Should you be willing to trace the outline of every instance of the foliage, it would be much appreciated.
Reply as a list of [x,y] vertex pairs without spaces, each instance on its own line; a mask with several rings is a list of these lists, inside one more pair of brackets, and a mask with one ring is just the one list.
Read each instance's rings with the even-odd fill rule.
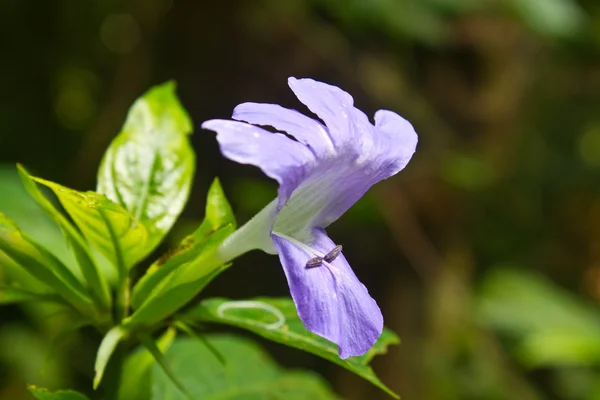
[[396,395],[378,379],[368,364],[375,355],[385,353],[389,345],[399,343],[399,338],[391,331],[385,330],[375,345],[365,355],[358,357],[353,357],[343,360],[338,357],[336,346],[330,342],[307,330],[298,316],[293,301],[287,298],[279,299],[259,298],[237,301],[217,298],[205,300],[180,317],[187,323],[204,322],[223,323],[249,330],[267,339],[312,353],[338,364],[371,382],[396,398]]
[[[330,228],[330,234],[343,244],[356,272],[383,309],[387,325],[402,335],[402,346],[390,347],[386,356],[375,358],[373,367],[382,382],[405,398],[438,400],[519,399],[594,400],[600,398],[596,339],[599,286],[600,147],[599,92],[600,9],[594,0],[262,0],[255,2],[26,2],[11,0],[3,3],[0,28],[7,39],[0,67],[4,97],[0,113],[0,211],[28,238],[55,257],[50,265],[61,263],[68,271],[49,278],[76,289],[59,293],[0,251],[0,399],[30,399],[27,383],[51,389],[76,388],[91,399],[108,397],[115,375],[126,376],[131,384],[117,387],[121,399],[150,399],[155,359],[134,334],[119,343],[96,393],[92,389],[94,358],[103,335],[127,312],[129,317],[142,306],[149,312],[136,325],[146,332],[160,325],[151,335],[162,352],[189,333],[205,339],[204,331],[236,330],[260,340],[281,364],[313,369],[326,377],[338,393],[349,399],[388,399],[385,391],[320,357],[276,343],[246,328],[220,321],[166,327],[175,321],[159,316],[186,303],[173,314],[180,317],[203,302],[287,295],[286,284],[275,258],[256,252],[237,260],[224,274],[206,277],[204,289],[188,302],[201,282],[161,289],[157,285],[204,250],[206,235],[198,230],[205,207],[205,193],[217,173],[240,222],[250,218],[277,194],[272,181],[220,158],[211,133],[199,131],[199,121],[228,116],[239,101],[277,101],[287,107],[298,108],[279,83],[289,76],[317,78],[351,90],[356,105],[371,115],[378,107],[396,111],[414,125],[421,138],[415,158],[404,174],[379,185]],[[147,252],[129,268],[130,283],[119,278],[111,236],[91,237],[92,209],[78,223],[41,179],[85,196],[99,191],[122,212],[134,216],[137,209],[98,187],[98,164],[111,173],[105,152],[134,100],[148,87],[171,77],[177,79],[180,97],[195,124],[183,112],[166,126],[196,150],[194,181],[182,214],[153,248],[149,234],[132,260]],[[123,127],[122,141],[135,136],[148,154],[163,155],[151,142],[142,142],[148,131]],[[131,189],[144,191],[148,169],[127,169]],[[117,302],[117,287],[130,286],[129,308],[122,294]],[[175,301],[163,311],[158,307],[172,295]],[[184,237],[203,243],[186,249]],[[120,156],[123,143],[116,140],[113,155]],[[110,363],[124,365],[120,375]],[[180,300],[175,294],[189,287]]]
[[519,339],[514,349],[520,360],[529,367],[553,366],[583,366],[600,364],[600,311],[595,307],[580,300],[558,288],[543,278],[526,272],[510,269],[498,269],[489,274],[484,282],[479,301],[479,312],[486,324],[505,334]]
[[[73,324],[62,332],[59,337],[91,324],[104,335],[97,351],[93,386],[96,390],[104,383],[106,393],[118,393],[119,398],[168,398],[243,397],[250,394],[304,398],[308,396],[325,399],[336,398],[318,376],[302,372],[286,372],[268,360],[260,350],[248,342],[226,336],[202,337],[184,320],[173,318],[178,310],[192,301],[215,277],[229,266],[217,253],[217,246],[236,229],[236,220],[219,181],[215,179],[208,192],[204,221],[173,250],[159,258],[133,286],[131,270],[147,257],[165,236],[181,212],[189,194],[196,160],[188,139],[192,123],[176,96],[174,82],[169,82],[150,90],[132,106],[123,129],[109,147],[100,167],[97,192],[81,192],[31,175],[19,164],[18,171],[25,189],[45,214],[59,226],[72,252],[76,268],[72,271],[52,252],[21,231],[18,224],[0,213],[0,251],[44,286],[44,291],[31,291],[17,279],[0,290],[0,300],[5,304],[32,301],[56,302],[73,316]],[[395,396],[392,392],[379,381],[367,364],[373,356],[399,340],[390,332],[386,332],[377,346],[364,357],[342,362],[337,356],[335,346],[307,331],[302,325],[290,300],[277,300],[274,306],[281,307],[294,333],[294,340],[281,340],[281,336],[264,334],[267,338],[318,354],[349,369]],[[29,391],[38,399],[61,400],[85,398],[75,392],[65,391],[52,392],[31,386]],[[124,358],[123,353],[134,342],[140,342],[144,349]],[[68,217],[42,191],[39,185],[49,189],[66,212]],[[97,265],[100,257],[108,261],[116,280]],[[245,315],[245,324],[259,325],[262,315]],[[175,340],[175,329],[181,329],[196,339]],[[196,306],[191,322],[208,320]],[[153,339],[153,333],[167,326],[171,326],[161,338]],[[120,379],[109,378],[111,368],[121,372]],[[231,324],[232,320],[212,318],[211,322]],[[219,372],[214,363],[225,362],[225,372]],[[214,301],[204,301],[200,307],[209,310]],[[251,365],[258,373],[254,375],[243,374]],[[215,359],[211,352],[218,352],[222,360]]]
[[[318,376],[312,373],[297,371],[284,371],[257,345],[250,341],[227,335],[206,337],[212,347],[207,347],[204,343],[190,338],[177,341],[165,354],[167,361],[172,367],[173,373],[178,376],[194,398],[203,399],[218,399],[270,398],[301,399],[312,398],[322,400],[337,399],[326,383]],[[152,390],[152,399],[186,399],[159,366],[155,366]],[[219,352],[226,362],[222,364],[213,352]],[[197,360],[205,360],[200,365]]]

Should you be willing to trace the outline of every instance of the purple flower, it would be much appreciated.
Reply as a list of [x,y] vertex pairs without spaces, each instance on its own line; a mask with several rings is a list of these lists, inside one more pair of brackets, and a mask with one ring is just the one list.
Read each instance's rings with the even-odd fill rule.
[[[325,123],[313,119],[293,110],[272,104],[244,103],[235,108],[232,118],[238,121],[222,120],[207,120],[201,127],[217,132],[217,138],[224,156],[239,163],[256,165],[267,175],[279,182],[278,197],[224,242],[218,249],[222,258],[229,260],[253,248],[279,255],[299,316],[309,330],[339,345],[339,357],[344,358],[365,354],[373,345],[383,330],[383,319],[379,308],[364,286],[356,277],[342,253],[330,262],[324,261],[318,266],[307,268],[307,262],[314,257],[323,257],[336,246],[323,229],[336,220],[374,184],[395,174],[404,168],[415,151],[417,136],[410,123],[391,111],[381,110],[376,112],[374,126],[363,112],[353,106],[353,98],[341,89],[310,79],[298,79],[291,77],[287,82],[297,98]],[[272,127],[287,134],[269,132],[258,125]]]

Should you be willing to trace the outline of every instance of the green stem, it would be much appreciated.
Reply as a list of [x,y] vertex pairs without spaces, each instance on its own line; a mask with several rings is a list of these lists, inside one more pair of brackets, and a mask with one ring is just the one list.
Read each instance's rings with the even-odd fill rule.
[[116,308],[116,315],[117,321],[121,321],[128,316],[130,305],[130,277],[125,275],[125,279],[119,280],[119,285],[117,289]]
[[274,200],[266,206],[250,220],[234,232],[221,243],[217,250],[217,255],[224,264],[249,251],[256,249],[260,249],[270,254],[276,254],[276,250],[273,244],[270,234],[276,210],[277,202]]

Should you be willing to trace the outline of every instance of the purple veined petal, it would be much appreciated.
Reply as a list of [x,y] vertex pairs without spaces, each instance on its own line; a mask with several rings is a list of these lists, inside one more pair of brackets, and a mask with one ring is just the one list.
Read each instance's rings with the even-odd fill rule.
[[297,187],[286,205],[280,212],[275,221],[274,230],[307,240],[311,232],[306,230],[314,227],[325,228],[340,217],[350,207],[377,181],[377,174],[372,171],[354,167],[354,163],[346,163],[332,160],[328,163],[322,162],[310,171],[310,175]]
[[313,80],[308,78],[298,79],[291,77],[288,80],[288,84],[299,100],[311,111],[324,121],[328,129],[329,134],[336,148],[346,153],[346,156],[352,156],[357,154],[361,150],[355,146],[361,143],[361,139],[355,131],[350,113],[353,108],[353,99],[351,95],[337,87]]
[[257,166],[268,176],[276,180],[279,184],[279,201],[282,206],[293,191],[304,179],[308,169],[315,161],[314,154],[304,145],[278,133],[272,133],[258,127],[241,122],[226,120],[210,120],[202,123],[202,128],[217,132],[217,138],[223,155],[232,160],[244,164],[249,164]]
[[375,113],[374,119],[376,128],[379,132],[378,139],[382,149],[388,148],[387,154],[388,164],[383,179],[392,176],[403,169],[409,162],[416,149],[418,137],[412,125],[408,121],[392,111],[384,110],[380,110]]
[[309,146],[314,150],[316,154],[321,155],[334,152],[333,144],[325,127],[320,122],[306,116],[295,110],[285,108],[279,105],[263,103],[255,103],[247,102],[239,105],[234,109],[232,118],[253,124],[273,127],[280,131],[286,132],[302,143]]
[[[357,278],[342,253],[330,264],[325,263],[320,267],[305,269],[306,262],[315,255],[324,255],[336,246],[322,229],[313,229],[314,239],[309,247],[289,237],[285,238],[273,232],[272,237],[279,254],[298,313],[307,329],[339,345],[339,356],[343,359],[352,356],[364,355],[375,343],[383,331],[383,317],[377,304],[370,296],[366,288]],[[309,254],[311,248],[320,252],[316,254]]]
[[[355,108],[352,114],[357,132],[362,132],[363,139],[361,156],[352,163],[340,166],[329,173],[338,173],[338,178],[330,181],[328,185],[322,185],[321,197],[329,200],[321,201],[322,205],[317,216],[312,220],[315,226],[324,228],[339,218],[375,184],[396,174],[406,166],[415,151],[417,143],[417,135],[412,126],[408,121],[391,111],[381,110],[375,114],[376,127],[371,126],[365,114]],[[299,187],[296,191],[300,194],[311,181],[309,176]],[[320,172],[321,177],[327,173]]]

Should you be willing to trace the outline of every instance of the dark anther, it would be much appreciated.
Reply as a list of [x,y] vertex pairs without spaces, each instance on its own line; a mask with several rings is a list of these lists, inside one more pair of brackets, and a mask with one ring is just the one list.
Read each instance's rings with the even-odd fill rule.
[[323,257],[323,261],[328,262],[328,263],[331,262],[337,258],[342,251],[342,245],[338,245]]
[[311,268],[318,267],[322,265],[323,258],[321,257],[314,257],[307,261],[305,268]]

